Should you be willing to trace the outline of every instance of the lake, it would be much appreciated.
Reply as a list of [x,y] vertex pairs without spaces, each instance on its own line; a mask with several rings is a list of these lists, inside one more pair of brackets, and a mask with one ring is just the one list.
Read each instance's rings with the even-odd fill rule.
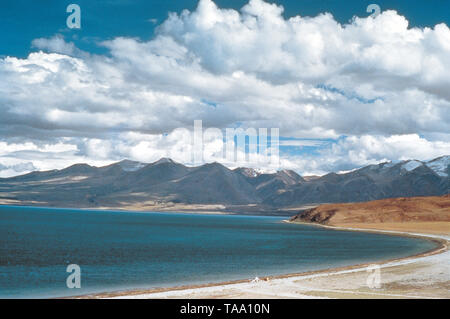
[[[280,217],[187,214],[181,213],[148,213],[0,206],[0,298],[40,298],[66,296],[139,288],[150,288],[225,281],[323,269],[327,268],[408,256],[432,249],[436,244],[427,240],[380,234],[332,230],[314,226],[283,223]],[[66,269],[69,264],[78,264],[81,269],[81,288],[68,289],[66,285],[67,274]]]

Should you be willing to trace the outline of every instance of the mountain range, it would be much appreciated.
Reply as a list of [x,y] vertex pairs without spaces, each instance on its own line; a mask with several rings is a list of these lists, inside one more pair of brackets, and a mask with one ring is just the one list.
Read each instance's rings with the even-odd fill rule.
[[149,164],[126,160],[102,167],[95,167],[85,164],[76,164],[61,170],[39,171],[19,176],[0,179],[0,204],[89,208],[117,208],[143,210],[166,208],[180,209],[206,207],[213,210],[241,209],[268,212],[283,209],[290,209],[314,204],[356,202],[395,197],[427,196],[448,194],[450,187],[450,156],[443,156],[427,162],[411,160],[394,163],[390,162],[372,165],[341,174],[331,173],[318,177],[303,177],[290,170],[281,170],[275,173],[263,173],[250,168],[239,168],[232,170],[218,163],[210,163],[195,167],[188,167],[167,158]]

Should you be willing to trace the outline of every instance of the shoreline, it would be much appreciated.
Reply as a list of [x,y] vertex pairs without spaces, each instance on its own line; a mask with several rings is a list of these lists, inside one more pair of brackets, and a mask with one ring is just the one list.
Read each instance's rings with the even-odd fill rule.
[[195,207],[173,207],[159,206],[143,208],[124,207],[118,206],[120,207],[70,207],[54,206],[36,205],[22,204],[24,205],[3,203],[0,198],[0,207],[25,208],[48,209],[74,210],[98,212],[110,212],[133,213],[171,213],[201,215],[223,215],[246,216],[253,216],[282,217],[284,218],[292,216],[292,212],[288,210],[279,210],[275,209],[271,210],[248,210],[243,212],[233,207],[212,208],[206,207],[201,208]]
[[255,283],[252,279],[246,279],[200,284],[196,284],[176,286],[160,288],[140,289],[135,289],[98,293],[67,297],[62,298],[94,299],[113,298],[167,298],[173,296],[179,298],[180,293],[182,295],[200,293],[206,293],[206,297],[201,298],[208,298],[208,294],[212,289],[220,290],[245,288],[246,285],[258,285],[266,283],[272,283],[285,280],[299,280],[358,272],[366,272],[368,266],[373,265],[378,265],[382,268],[399,266],[417,261],[424,258],[449,252],[450,240],[450,236],[421,233],[417,233],[389,230],[367,229],[325,225],[312,223],[292,222],[288,220],[282,220],[285,222],[295,224],[302,224],[344,231],[353,231],[384,234],[391,235],[418,238],[431,241],[437,244],[435,248],[421,253],[399,258],[395,258],[367,263],[363,263],[352,265],[305,272],[268,276],[262,280]]

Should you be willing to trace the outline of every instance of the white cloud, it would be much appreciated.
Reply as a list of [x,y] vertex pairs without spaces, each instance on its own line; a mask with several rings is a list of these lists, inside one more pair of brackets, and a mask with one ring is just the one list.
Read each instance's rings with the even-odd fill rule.
[[425,161],[450,153],[450,141],[429,141],[422,137],[416,134],[409,134],[405,135],[394,135],[386,137],[384,136],[371,135],[353,136],[340,139],[337,143],[333,143],[319,151],[319,155],[290,156],[286,158],[287,161],[285,165],[306,175],[321,175],[331,171],[345,171],[371,164],[380,163],[389,161],[406,160],[415,159]]
[[45,38],[39,38],[32,41],[32,46],[39,49],[46,51],[68,55],[73,55],[78,52],[80,52],[75,46],[73,42],[67,43],[61,35],[57,35],[49,39]]
[[440,141],[429,141],[416,134],[410,134],[408,135],[393,135],[388,137],[376,136],[368,136],[366,135],[358,137],[354,136],[345,139],[332,146],[331,153],[337,157],[346,156],[353,163],[360,165],[365,165],[373,162],[391,159],[406,160],[410,159],[429,160],[445,154],[450,154],[450,142]]
[[[9,146],[0,150],[0,156],[20,158],[13,145],[21,145],[29,151],[47,154],[52,158],[62,158],[47,165],[34,159],[33,164],[40,169],[73,161],[100,163],[125,157],[147,161],[169,154],[186,163],[189,146],[175,129],[181,127],[191,128],[195,119],[202,119],[205,127],[279,127],[281,136],[311,139],[340,138],[338,143],[323,153],[323,159],[287,157],[280,159],[284,166],[305,171],[322,171],[340,168],[347,162],[351,165],[360,165],[373,161],[448,154],[448,138],[450,123],[450,59],[450,29],[444,24],[423,28],[409,28],[407,19],[393,11],[386,11],[376,17],[355,18],[350,24],[338,24],[330,14],[307,17],[296,16],[285,20],[282,7],[259,0],[252,0],[239,11],[219,8],[210,0],[201,0],[196,11],[173,14],[157,28],[156,36],[150,41],[119,37],[102,43],[109,50],[108,55],[93,55],[81,51],[58,35],[48,39],[37,39],[31,44],[40,51],[32,53],[26,58],[7,57],[0,60],[0,140]],[[210,141],[207,160],[217,159],[217,141]],[[56,150],[45,149],[42,145],[66,145],[76,145],[76,149]]]
[[27,173],[36,170],[36,168],[33,164],[32,162],[21,162],[11,165],[4,165],[0,163],[0,178],[4,178],[18,175]]

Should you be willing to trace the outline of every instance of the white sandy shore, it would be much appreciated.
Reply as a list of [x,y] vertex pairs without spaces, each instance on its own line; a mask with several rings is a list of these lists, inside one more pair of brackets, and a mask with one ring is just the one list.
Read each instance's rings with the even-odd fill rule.
[[[192,288],[188,287],[169,290],[157,291],[153,290],[137,292],[125,292],[114,294],[102,294],[89,297],[98,298],[140,299],[157,298],[285,298],[450,298],[450,253],[449,248],[450,236],[438,235],[428,235],[408,232],[388,231],[375,231],[381,233],[420,237],[430,239],[439,240],[443,245],[439,250],[401,259],[376,263],[380,266],[381,288],[371,288],[367,287],[367,265],[362,265],[295,275],[289,275],[272,278],[267,281],[251,282],[250,280],[237,283],[225,283]],[[350,228],[325,226],[335,229],[376,232],[372,229]]]

